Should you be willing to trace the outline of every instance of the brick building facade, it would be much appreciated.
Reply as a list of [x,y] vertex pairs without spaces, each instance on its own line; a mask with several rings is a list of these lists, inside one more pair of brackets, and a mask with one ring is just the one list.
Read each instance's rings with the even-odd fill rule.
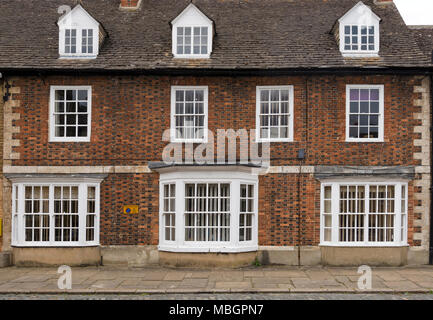
[[[33,60],[26,61],[23,53],[16,51],[13,65],[0,59],[3,85],[10,84],[11,98],[3,104],[4,129],[3,166],[4,177],[3,200],[4,223],[3,250],[12,252],[14,264],[102,264],[241,265],[255,262],[294,265],[330,264],[335,265],[378,264],[395,265],[428,263],[429,245],[430,183],[430,120],[431,98],[430,57],[419,48],[415,38],[402,21],[392,1],[364,1],[369,7],[354,1],[296,1],[293,5],[276,0],[272,9],[256,1],[242,3],[199,1],[178,3],[163,16],[171,1],[101,1],[76,6],[59,19],[60,41],[67,48],[59,53],[52,50],[44,58],[39,51]],[[309,15],[317,4],[332,16],[322,21],[321,30],[309,30],[315,40],[325,42],[318,52],[307,52],[299,59],[295,48],[292,56],[261,34],[252,39],[250,58],[244,39],[231,48],[228,20],[220,16],[229,9],[242,16],[246,26],[264,10],[275,19],[280,18],[278,10],[296,9],[298,15]],[[216,134],[217,130],[261,130],[250,140],[249,149],[269,144],[269,162],[256,163],[252,155],[244,163],[238,150],[235,163],[217,158],[218,143],[214,141],[214,154],[207,163],[163,163],[163,154],[168,145],[181,145],[185,161],[188,145],[196,149],[212,140],[201,139],[199,128]],[[339,35],[345,28],[345,18],[353,26],[352,15],[369,13],[373,12],[373,21],[360,23],[359,39],[361,47],[365,23],[366,44],[373,46],[362,53],[339,52]],[[118,39],[129,33],[118,24],[143,27],[142,16],[155,18],[145,21],[157,29],[167,21],[172,23],[174,44],[172,54],[170,28],[141,42],[133,31],[125,44]],[[186,21],[194,21],[192,32],[201,44],[199,58],[175,56],[186,53],[188,34],[173,33]],[[81,41],[99,46],[97,56],[84,56],[84,43],[79,57],[74,57],[73,45]],[[289,28],[287,39],[306,50],[299,38],[290,37],[303,25],[282,24],[280,31]],[[99,41],[89,41],[89,34],[83,22],[99,30]],[[180,136],[163,139],[164,130],[175,127],[182,131]],[[38,8],[52,18],[60,2]],[[38,27],[44,35],[53,34],[51,27],[38,20]],[[63,30],[62,24],[69,16],[79,22]],[[6,15],[15,5],[2,2]],[[263,32],[272,30],[272,22],[264,23]],[[135,56],[129,57],[131,43],[135,43]],[[27,4],[29,10],[41,1],[33,0]],[[157,46],[148,53],[149,39]],[[246,28],[244,37],[257,30]],[[74,27],[78,30],[78,41],[74,40]],[[188,131],[194,137],[184,143]],[[351,47],[355,42],[352,28]],[[380,36],[381,46],[374,42]]]

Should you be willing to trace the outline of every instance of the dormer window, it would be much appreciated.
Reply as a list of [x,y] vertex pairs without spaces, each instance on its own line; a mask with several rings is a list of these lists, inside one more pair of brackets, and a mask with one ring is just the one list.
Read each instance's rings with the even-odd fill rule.
[[173,36],[173,55],[177,58],[187,58],[191,59],[198,58],[209,58],[212,51],[213,24],[211,20],[200,11],[194,4],[190,4],[177,18],[172,21],[173,31],[172,30]]
[[94,54],[93,53],[93,29],[83,29],[82,32],[82,53]]
[[361,2],[360,2],[345,14],[338,22],[338,28],[335,32],[336,37],[339,41],[340,46],[340,50],[345,57],[365,57],[378,56],[379,48],[379,26],[380,18],[372,12],[372,10]]
[[77,31],[76,29],[65,29],[65,53],[68,54],[76,54],[77,52],[76,43],[77,33],[76,35]]
[[208,55],[208,27],[206,26],[204,27],[177,27],[177,55],[191,55],[189,54],[198,55]]
[[356,51],[354,52],[360,51],[362,52],[375,51],[375,28],[376,27],[372,26],[345,25],[344,28],[344,51]]
[[106,34],[102,27],[81,5],[77,5],[76,7],[61,17],[58,22],[59,30],[59,52],[60,58],[66,58],[70,59],[75,58],[80,58],[89,59],[96,58],[99,52],[99,47],[103,40]]

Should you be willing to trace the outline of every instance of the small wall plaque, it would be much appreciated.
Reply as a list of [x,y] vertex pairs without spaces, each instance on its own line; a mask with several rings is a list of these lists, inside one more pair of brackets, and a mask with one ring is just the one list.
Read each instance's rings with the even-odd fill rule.
[[138,214],[139,210],[139,209],[138,205],[127,205],[123,207],[123,213],[126,214]]

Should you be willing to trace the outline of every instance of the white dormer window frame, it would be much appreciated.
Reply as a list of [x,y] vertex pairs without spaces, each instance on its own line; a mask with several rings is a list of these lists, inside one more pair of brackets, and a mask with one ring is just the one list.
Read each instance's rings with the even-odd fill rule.
[[78,4],[75,8],[61,17],[58,22],[59,30],[59,57],[65,59],[95,59],[99,53],[99,32],[100,24]]
[[345,57],[378,57],[380,48],[380,18],[372,11],[370,7],[366,6],[363,2],[360,2],[339,19],[339,44],[341,53]]
[[209,59],[212,52],[213,36],[213,22],[205,15],[193,4],[191,3],[177,18],[172,21],[172,53],[175,58],[192,59]]

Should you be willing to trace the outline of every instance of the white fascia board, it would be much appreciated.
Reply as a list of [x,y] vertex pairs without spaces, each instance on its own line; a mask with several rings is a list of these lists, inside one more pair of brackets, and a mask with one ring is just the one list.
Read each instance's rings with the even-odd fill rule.
[[59,19],[57,23],[60,27],[62,23],[63,25],[63,21],[69,19],[67,18],[71,18],[71,20],[75,20],[75,15],[79,15],[87,17],[91,22],[99,27],[100,23],[91,15],[79,4],[78,5],[74,7],[71,11],[66,13],[62,16]]
[[176,23],[181,22],[182,18],[189,13],[193,16],[195,15],[198,17],[196,18],[201,18],[205,20],[205,22],[211,25],[213,24],[212,20],[211,20],[201,11],[192,3],[191,3],[170,23],[173,25],[178,24]]
[[[353,15],[359,18],[359,12],[356,12],[357,9],[363,8],[364,10],[368,10],[368,11],[372,16],[374,18],[378,21],[381,21],[381,18],[374,13],[370,7],[366,5],[361,1],[360,1],[351,9],[342,16],[338,21],[341,23],[348,19]],[[365,11],[364,14],[366,13]]]

